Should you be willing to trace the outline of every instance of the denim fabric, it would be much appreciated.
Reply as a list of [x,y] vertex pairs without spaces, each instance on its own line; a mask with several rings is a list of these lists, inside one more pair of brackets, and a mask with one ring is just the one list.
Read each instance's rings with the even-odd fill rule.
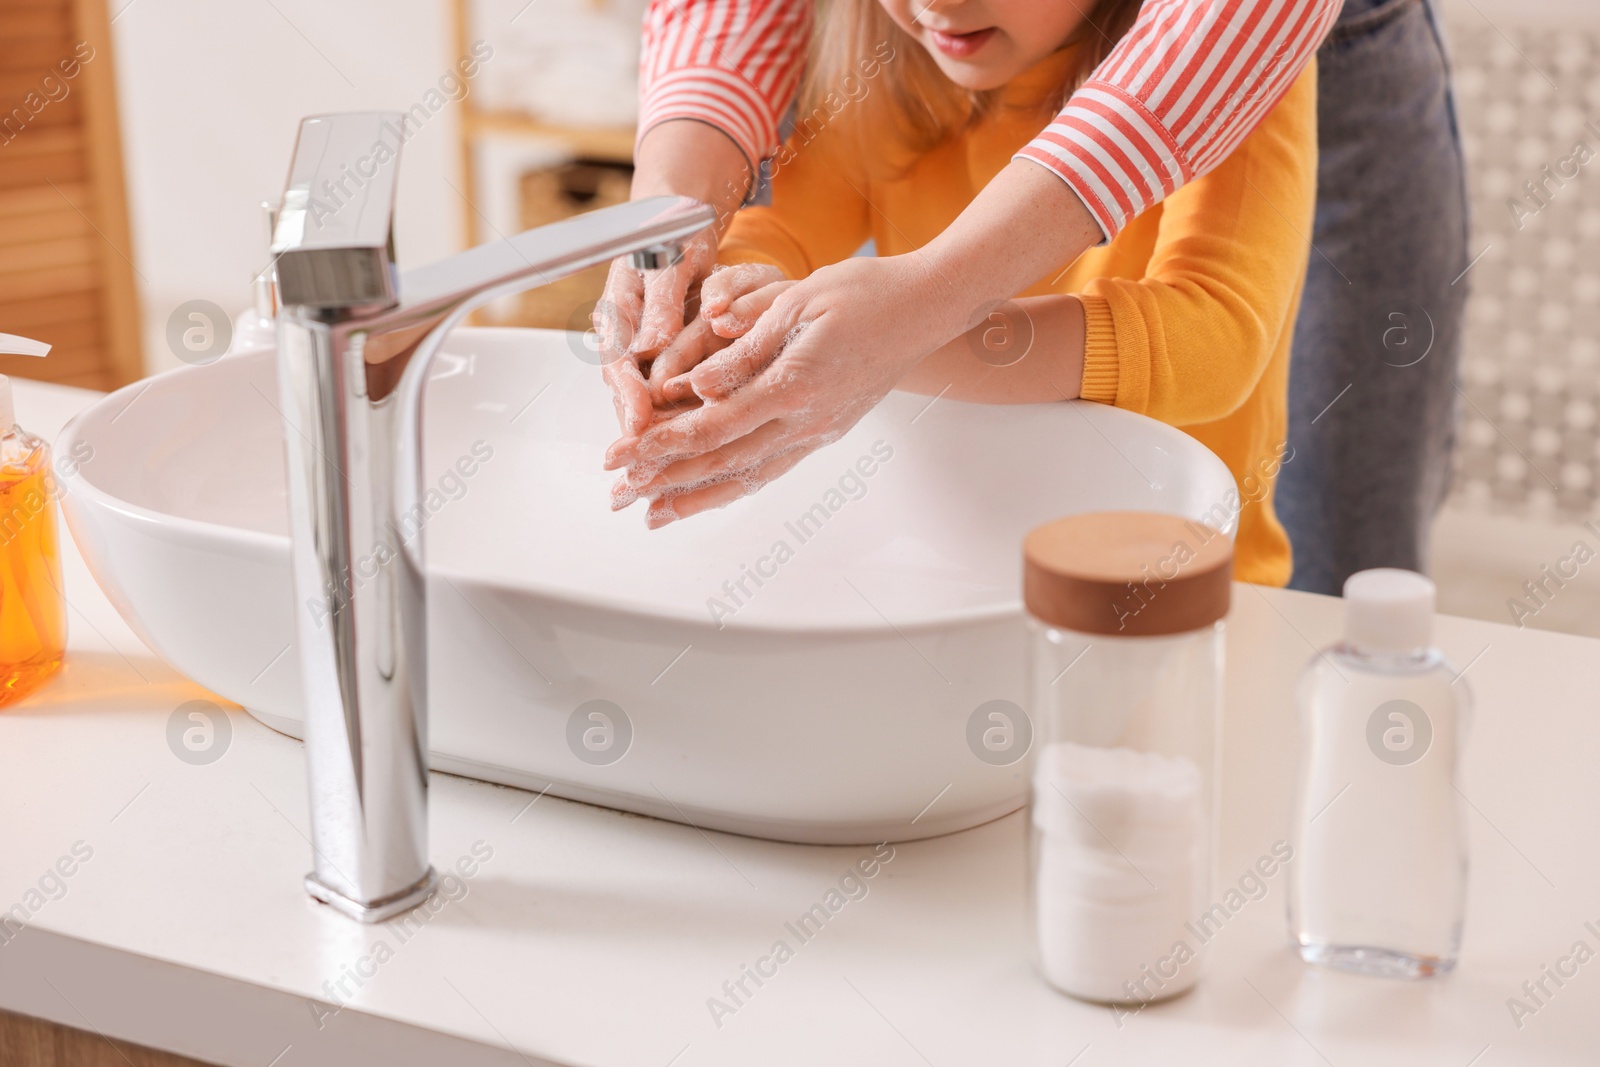
[[1455,391],[1467,279],[1456,281],[1468,264],[1464,169],[1448,76],[1448,60],[1432,0],[1350,0],[1319,53],[1319,190],[1305,292],[1293,340],[1289,397],[1291,458],[1280,471],[1275,506],[1291,537],[1295,564],[1290,587],[1336,595],[1350,573],[1379,565],[1425,570],[1431,521],[1447,489],[1457,407]]

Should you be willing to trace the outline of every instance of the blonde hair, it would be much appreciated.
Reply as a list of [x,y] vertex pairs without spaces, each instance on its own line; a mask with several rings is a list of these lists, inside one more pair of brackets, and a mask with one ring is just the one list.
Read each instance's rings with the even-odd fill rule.
[[[858,137],[868,130],[891,132],[897,144],[910,152],[913,159],[992,114],[999,105],[1000,90],[968,91],[950,82],[924,48],[902,30],[876,0],[825,0],[821,7],[814,42],[798,96],[801,123],[820,112],[839,110],[831,104],[842,94],[862,110],[850,123]],[[1106,56],[1133,23],[1142,0],[1098,0],[1062,48],[1077,47],[1078,54],[1058,91],[1040,104],[1053,114]],[[881,87],[877,94],[865,91],[861,78],[878,79]],[[874,143],[875,154],[881,153],[882,143]],[[859,97],[852,87],[862,87]]]

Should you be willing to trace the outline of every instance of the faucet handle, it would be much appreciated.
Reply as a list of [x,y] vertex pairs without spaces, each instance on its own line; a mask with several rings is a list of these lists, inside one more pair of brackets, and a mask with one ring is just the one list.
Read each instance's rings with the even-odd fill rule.
[[354,112],[308,117],[302,121],[272,241],[281,304],[328,310],[392,307],[400,301],[392,234],[400,150],[404,137],[405,115],[391,112]]

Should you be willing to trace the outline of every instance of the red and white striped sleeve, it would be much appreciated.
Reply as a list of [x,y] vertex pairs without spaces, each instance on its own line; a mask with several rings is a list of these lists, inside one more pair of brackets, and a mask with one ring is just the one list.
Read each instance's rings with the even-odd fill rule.
[[754,166],[777,151],[779,121],[792,100],[805,61],[813,20],[814,0],[652,0],[645,14],[640,69],[639,138],[655,125],[672,118],[703,121],[730,135]]
[[[1220,163],[1266,114],[1305,67],[1338,15],[1344,0],[1145,0],[1133,26],[1055,120],[1016,156],[1043,165],[1067,182],[1091,211],[1108,239],[1133,217]],[[662,120],[697,118],[727,133],[754,164],[776,151],[778,122],[792,99],[803,65],[813,17],[813,0],[652,0],[645,16],[642,57],[640,136]]]
[[1043,165],[1067,182],[1091,211],[1108,239],[1116,235],[1129,220],[1220,163],[1269,111],[1307,65],[1338,15],[1344,0],[1145,0],[1134,25],[1050,125],[1016,156]]

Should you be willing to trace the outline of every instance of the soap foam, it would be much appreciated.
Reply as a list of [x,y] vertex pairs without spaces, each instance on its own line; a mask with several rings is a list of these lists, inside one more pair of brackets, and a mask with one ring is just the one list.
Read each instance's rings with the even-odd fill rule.
[[740,315],[730,310],[712,317],[709,321],[717,335],[724,338],[740,337],[747,333],[754,324],[755,320],[747,316]]
[[[792,327],[777,345],[770,360],[759,365],[743,354],[749,348],[731,347],[705,361],[700,367],[705,369],[701,376],[702,380],[715,372],[709,396],[702,389],[704,382],[694,383],[697,394],[707,401],[730,395],[756,377],[780,358],[787,347],[798,339],[810,327],[810,322],[801,322]],[[742,334],[754,323],[739,327]]]
[[679,517],[674,510],[674,502],[676,494],[667,494],[653,501],[647,512],[647,522],[654,522],[660,520],[676,521]]
[[629,484],[625,477],[620,479],[612,486],[610,503],[612,510],[621,510],[632,505],[639,499],[639,493],[637,487]]
[[787,332],[777,348],[776,355],[781,355],[783,351],[800,338],[810,327],[812,321],[808,320],[797,323]]
[[[673,487],[652,502],[647,518],[666,517],[679,518],[674,509],[674,502],[677,497],[715,486],[735,482],[740,486],[741,492],[718,503],[713,507],[703,510],[716,510],[727,506],[737,500],[754,494],[771,481],[771,477],[764,477],[761,472],[774,465],[782,458],[807,447],[807,442],[796,442],[785,445],[757,465],[735,470],[721,470]],[[627,503],[639,498],[635,490]],[[614,488],[613,503],[616,507],[617,492]]]
[[680,457],[674,453],[665,456],[637,461],[626,470],[624,479],[631,488],[638,489],[655,478],[669,465]]

